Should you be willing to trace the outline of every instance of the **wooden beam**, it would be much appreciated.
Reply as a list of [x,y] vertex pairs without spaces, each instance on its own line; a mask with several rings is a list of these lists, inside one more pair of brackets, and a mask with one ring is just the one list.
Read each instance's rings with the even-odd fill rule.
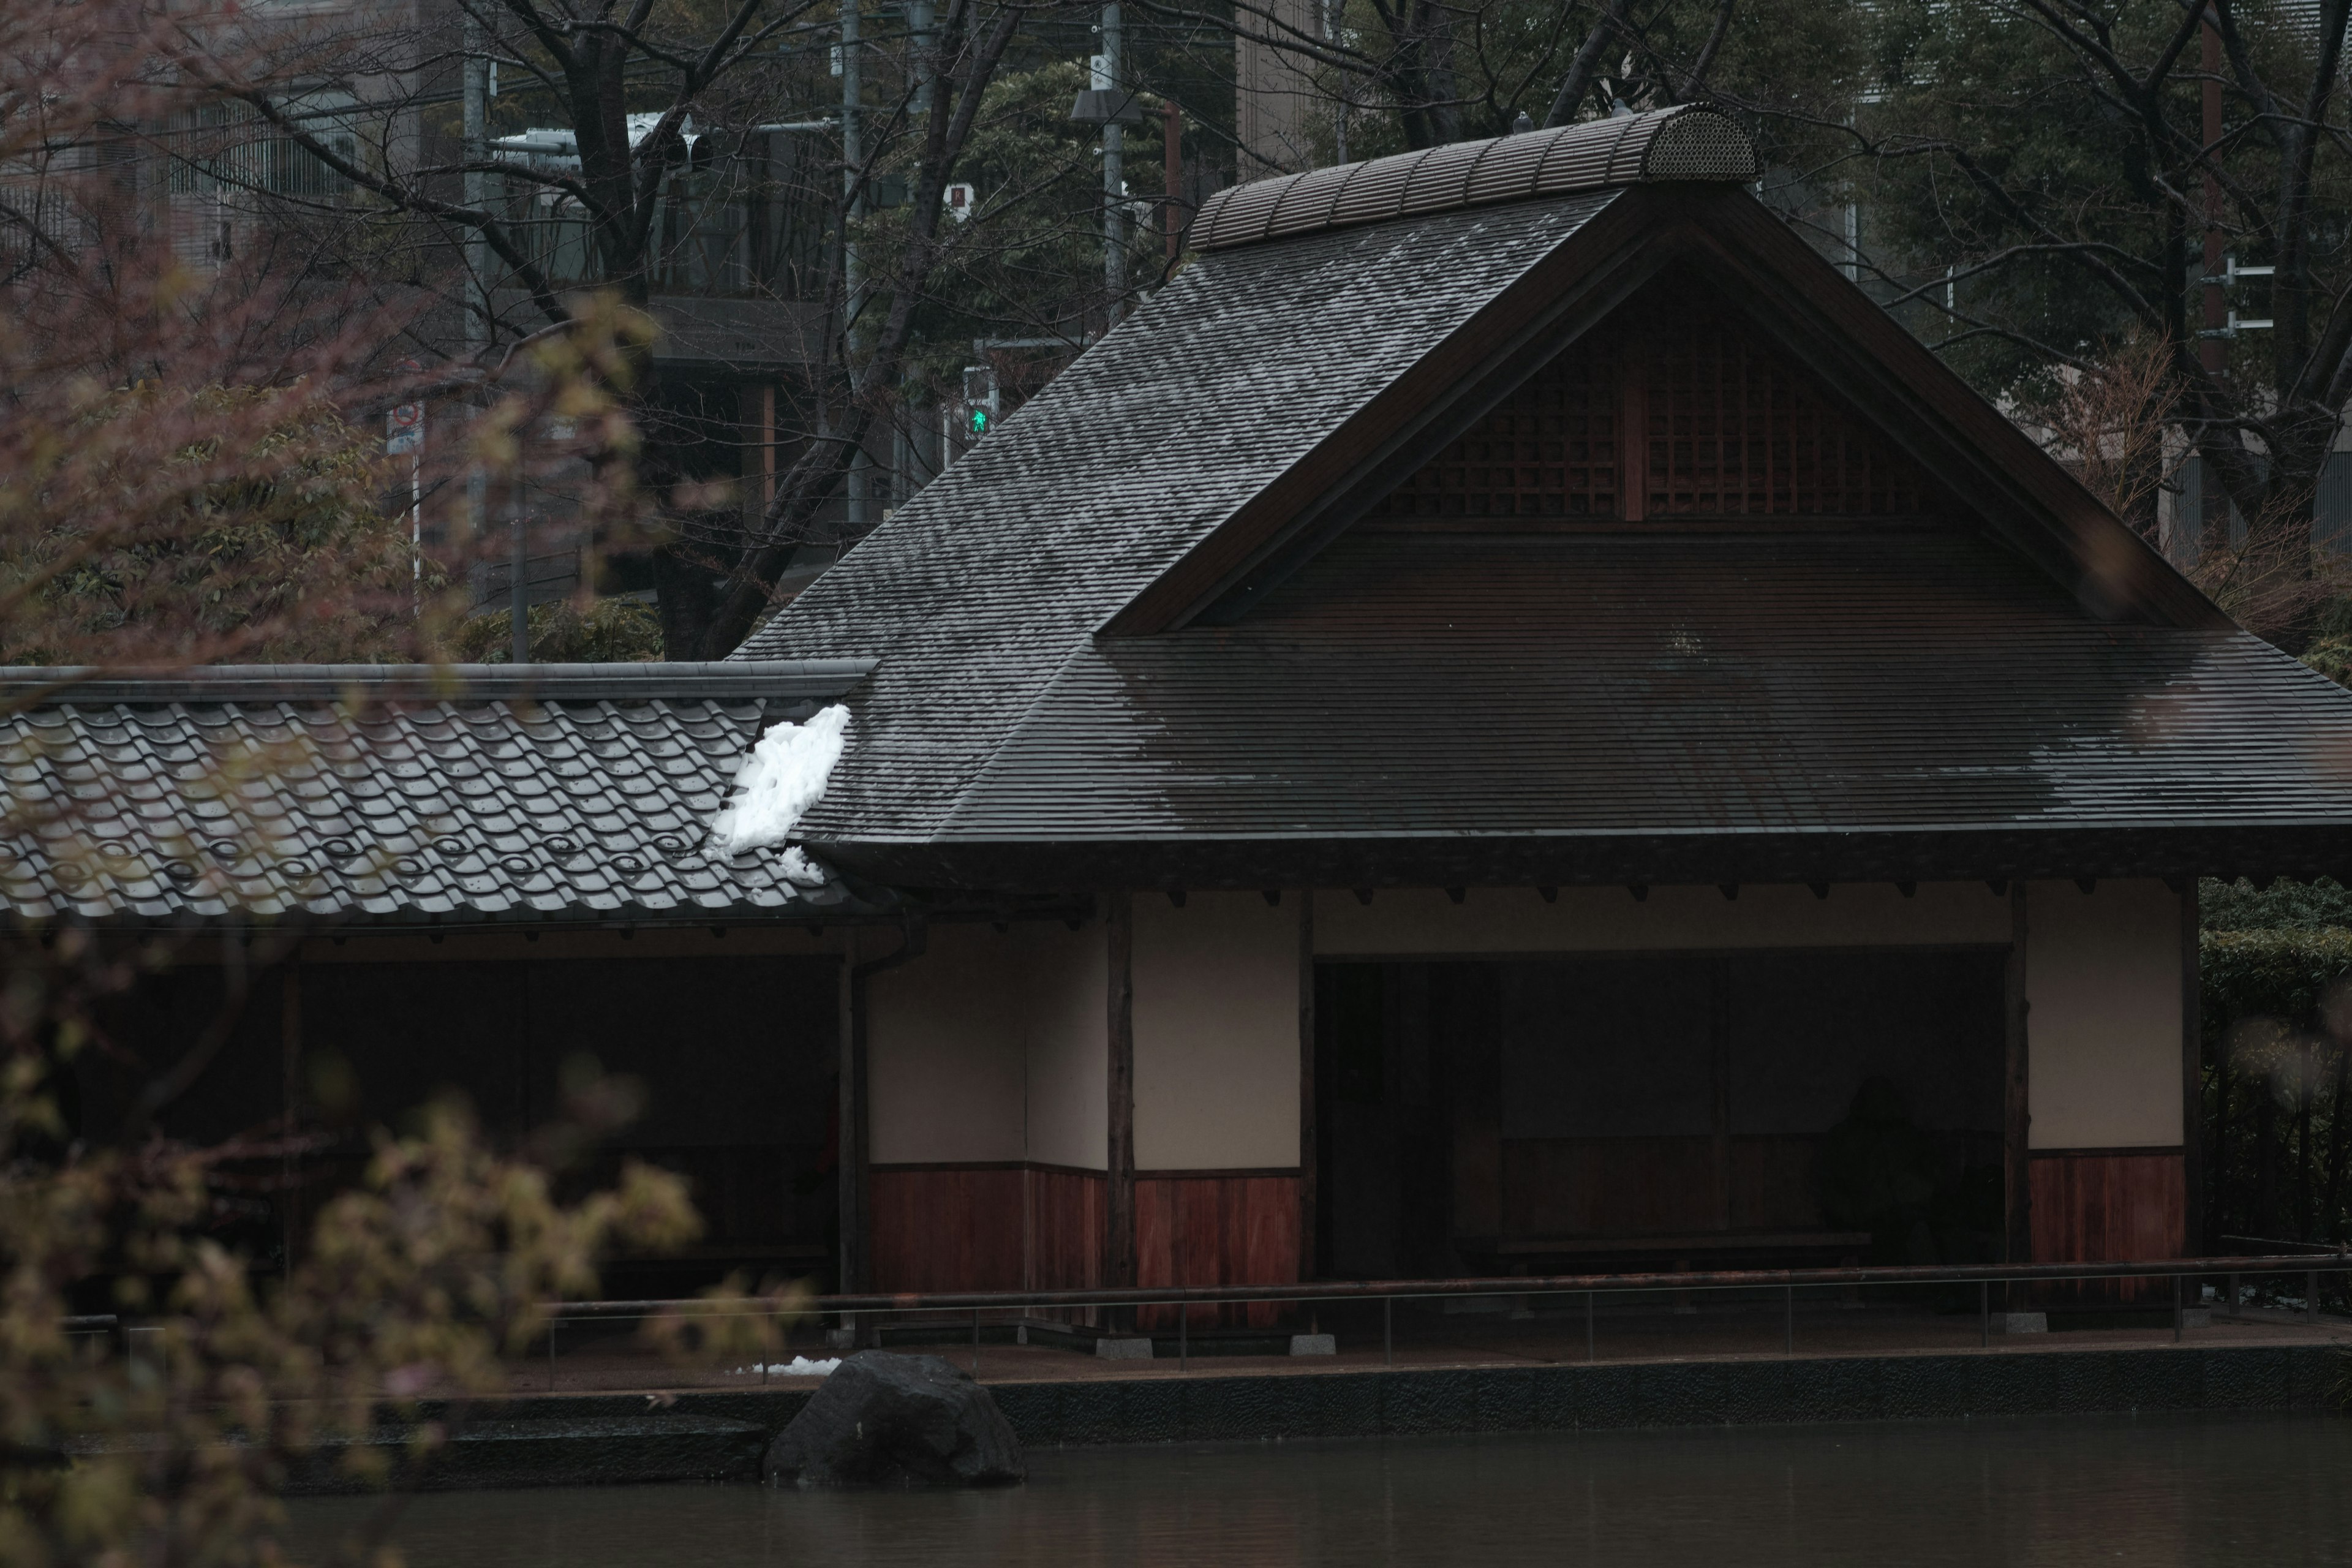
[[1132,896],[1123,890],[1109,895],[1107,928],[1108,968],[1108,1131],[1105,1261],[1108,1285],[1117,1289],[1136,1284],[1132,968]]
[[2011,883],[2011,940],[2004,972],[2005,1043],[2003,1081],[2005,1262],[2031,1261],[2031,1193],[2028,1002],[2028,915],[2026,882],[2021,878]]
[[1298,1279],[1306,1280],[1317,1278],[1318,1240],[1317,1214],[1318,1181],[1316,980],[1312,889],[1301,889],[1299,900],[1298,950],[1299,1137],[1298,1142]]
[[2182,1081],[2182,1137],[2184,1198],[2184,1245],[2186,1257],[2203,1257],[2202,1083],[2201,998],[2199,888],[2195,879],[2188,879],[2180,901]]

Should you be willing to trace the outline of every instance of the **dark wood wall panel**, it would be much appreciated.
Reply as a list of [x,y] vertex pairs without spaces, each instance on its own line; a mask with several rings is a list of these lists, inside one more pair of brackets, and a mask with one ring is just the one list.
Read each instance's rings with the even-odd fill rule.
[[[1295,1174],[1204,1173],[1139,1174],[1135,1185],[1139,1285],[1190,1287],[1294,1283],[1299,1279],[1299,1180]],[[1281,1303],[1253,1303],[1239,1308],[1191,1308],[1192,1325],[1270,1327],[1287,1314]],[[1138,1318],[1148,1329],[1172,1328],[1177,1319],[1173,1309],[1146,1309]]]
[[1027,1173],[1028,1232],[1027,1287],[1035,1289],[1086,1289],[1103,1286],[1108,1182],[1105,1173],[1032,1166]]
[[1041,1289],[1089,1289],[1103,1286],[1107,1178],[1103,1173],[1013,1163],[928,1166],[878,1165],[872,1173],[875,1288],[881,1290]]
[[[2034,1262],[2101,1261],[2156,1259],[2183,1257],[2187,1239],[2185,1159],[2179,1151],[2036,1152],[2031,1158],[2032,1257]],[[2156,1279],[2099,1282],[2050,1289],[2052,1300],[2169,1299],[2169,1282]]]
[[1025,1216],[1024,1172],[1019,1165],[872,1168],[870,1187],[874,1288],[884,1291],[1016,1290],[1024,1287]]

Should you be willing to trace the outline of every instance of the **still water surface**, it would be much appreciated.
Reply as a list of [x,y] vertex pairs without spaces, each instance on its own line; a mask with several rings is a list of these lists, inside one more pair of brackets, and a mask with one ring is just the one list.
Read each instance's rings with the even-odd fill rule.
[[[2174,1565],[2352,1563],[2352,1419],[2200,1417],[1830,1426],[1035,1451],[1026,1487],[981,1494],[775,1494],[752,1486],[593,1489],[436,1495],[407,1503],[391,1535],[413,1568],[761,1568],[783,1564],[1148,1568],[1182,1564],[1640,1564],[1643,1568],[1868,1564]],[[381,1503],[335,1498],[294,1505],[298,1544],[320,1546],[373,1518]]]

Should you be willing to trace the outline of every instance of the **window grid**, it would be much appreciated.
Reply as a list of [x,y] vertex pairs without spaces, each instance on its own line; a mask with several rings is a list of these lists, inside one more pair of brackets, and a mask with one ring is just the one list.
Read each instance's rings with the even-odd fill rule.
[[[1916,471],[1888,443],[1832,404],[1811,378],[1720,317],[1686,309],[1637,308],[1547,365],[1475,426],[1378,503],[1368,515],[1382,519],[1535,518],[1603,520],[1677,516],[1903,516],[1922,510],[1924,491]],[[1624,465],[1643,477],[1634,497],[1622,493]]]
[[1386,518],[1489,517],[1611,518],[1619,515],[1621,401],[1615,342],[1607,341],[1555,358],[1474,428],[1376,506],[1370,515]]

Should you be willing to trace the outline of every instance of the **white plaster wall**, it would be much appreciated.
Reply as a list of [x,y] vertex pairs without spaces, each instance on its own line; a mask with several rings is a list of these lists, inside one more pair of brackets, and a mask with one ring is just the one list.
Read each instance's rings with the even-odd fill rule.
[[1024,932],[999,933],[991,926],[944,925],[931,928],[926,953],[868,982],[867,1035],[871,1158],[881,1163],[1018,1161],[1024,1157],[1024,1091],[1027,989]]
[[2040,1150],[2179,1145],[2183,1140],[2180,907],[2179,898],[2158,880],[2100,881],[2087,896],[2071,882],[2034,883],[2029,887],[2027,957],[2030,1146]]
[[1381,890],[1369,906],[1344,889],[1316,894],[1315,941],[1318,956],[1412,956],[1849,945],[2009,943],[2011,929],[2010,900],[1981,882],[1923,884],[1907,900],[1891,884],[1835,885],[1825,900],[1801,885],[1742,886],[1733,900],[1711,886],[1656,887],[1638,903],[1623,888],[1563,888],[1549,904],[1532,889],[1470,889],[1460,906],[1435,889]]
[[1108,936],[1100,921],[1091,921],[1076,932],[1058,923],[1029,927],[1025,993],[1026,1158],[1039,1163],[1099,1170],[1108,1168]]
[[1143,1170],[1281,1168],[1298,1163],[1300,1052],[1297,893],[1272,908],[1256,893],[1193,893],[1181,910],[1158,894],[1134,896],[1133,954],[1134,1121],[1137,1166]]

